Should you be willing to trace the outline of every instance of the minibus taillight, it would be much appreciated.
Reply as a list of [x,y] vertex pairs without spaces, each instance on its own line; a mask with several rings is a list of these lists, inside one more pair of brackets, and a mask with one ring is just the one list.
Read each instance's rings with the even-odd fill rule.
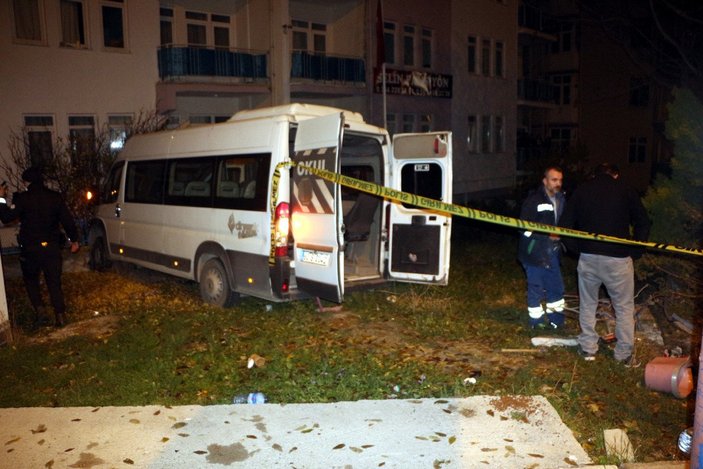
[[289,204],[285,202],[280,202],[276,208],[275,213],[275,230],[274,234],[275,238],[275,257],[281,257],[288,255],[288,239],[290,224]]

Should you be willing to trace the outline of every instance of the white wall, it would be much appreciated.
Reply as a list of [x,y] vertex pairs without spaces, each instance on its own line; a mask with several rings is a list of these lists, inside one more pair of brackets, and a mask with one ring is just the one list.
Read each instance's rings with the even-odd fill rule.
[[65,138],[68,134],[68,114],[94,115],[98,126],[106,124],[108,114],[134,114],[155,108],[155,84],[158,80],[157,49],[159,42],[159,14],[159,3],[155,0],[128,1],[124,3],[126,9],[125,30],[126,48],[119,51],[106,51],[102,45],[102,20],[99,0],[85,0],[86,24],[86,48],[77,49],[60,46],[61,34],[59,2],[51,0],[39,1],[43,7],[42,16],[46,29],[46,43],[42,45],[21,44],[14,40],[11,0],[0,0],[0,101],[0,158],[8,158],[7,143],[11,130],[20,130],[24,124],[23,115],[28,114],[53,115],[56,135]]

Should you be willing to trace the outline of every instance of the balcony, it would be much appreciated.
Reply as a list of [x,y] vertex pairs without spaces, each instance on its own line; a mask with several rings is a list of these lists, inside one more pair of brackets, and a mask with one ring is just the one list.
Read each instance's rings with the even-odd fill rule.
[[359,83],[365,83],[365,64],[363,59],[339,56],[315,54],[301,51],[296,51],[292,53],[291,62],[291,78],[308,79],[314,80]]
[[183,77],[199,76],[212,77],[228,77],[250,79],[258,79],[267,78],[267,55],[263,53],[255,53],[212,48],[177,46],[159,47],[158,54],[158,62],[159,76],[161,80],[171,80]]
[[534,103],[542,103],[546,105],[555,105],[556,95],[557,97],[556,87],[550,83],[545,81],[529,79],[518,80],[518,100],[523,102]]
[[518,9],[518,29],[519,33],[525,33],[534,37],[540,37],[545,40],[554,41],[558,38],[553,34],[556,29],[554,20],[546,14],[539,8],[521,3]]

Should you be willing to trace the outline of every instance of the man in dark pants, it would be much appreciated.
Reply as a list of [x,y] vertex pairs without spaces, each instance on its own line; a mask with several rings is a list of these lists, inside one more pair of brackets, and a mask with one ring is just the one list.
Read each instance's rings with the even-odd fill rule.
[[[518,257],[525,270],[527,279],[527,300],[529,324],[532,329],[541,329],[547,327],[556,329],[564,325],[564,286],[560,266],[561,244],[559,238],[555,236],[526,230],[521,233],[518,251]],[[550,225],[557,225],[565,205],[565,198],[562,192],[563,172],[558,166],[551,166],[545,169],[542,184],[538,189],[528,195],[522,205],[520,217],[523,220]],[[547,321],[545,322],[545,308]]]
[[[635,324],[634,290],[635,286],[633,261],[642,255],[643,247],[594,240],[569,238],[564,240],[568,249],[578,253],[579,319],[581,332],[578,338],[581,355],[588,361],[594,360],[599,344],[596,328],[596,312],[598,304],[600,287],[605,286],[610,297],[616,316],[616,332],[617,344],[614,351],[614,359],[628,367],[639,366],[634,354]],[[647,240],[651,223],[637,193],[620,181],[618,168],[614,165],[603,163],[596,168],[594,178],[578,187],[570,200],[561,220],[561,226],[589,232],[642,241]]]
[[54,312],[56,328],[66,324],[64,298],[61,285],[62,261],[61,251],[64,238],[59,226],[60,224],[71,241],[71,253],[79,251],[78,234],[74,220],[60,194],[45,187],[40,169],[33,166],[22,173],[23,180],[29,183],[27,191],[15,195],[12,207],[8,207],[5,197],[7,190],[5,186],[0,187],[0,219],[4,224],[20,219],[19,243],[21,250],[20,261],[25,287],[35,312],[34,327],[48,324],[40,289],[40,274],[43,272]]

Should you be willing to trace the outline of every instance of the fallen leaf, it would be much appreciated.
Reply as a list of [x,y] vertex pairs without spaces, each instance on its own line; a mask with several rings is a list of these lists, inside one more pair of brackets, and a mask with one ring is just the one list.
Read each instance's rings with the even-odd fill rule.
[[177,422],[170,428],[174,429],[178,429],[186,426],[188,424],[185,422]]
[[170,440],[169,439],[168,437],[163,437],[161,440],[162,443],[164,443]]
[[360,453],[363,452],[363,449],[355,447],[350,447],[351,450],[356,453]]
[[272,448],[277,451],[282,452],[282,447],[278,444],[276,443],[272,445]]
[[53,459],[45,463],[44,467],[48,469],[49,469],[53,468],[54,462],[54,460]]
[[194,453],[199,455],[206,454],[209,452],[202,450],[197,450],[195,451],[194,452]]
[[5,445],[8,445],[20,440],[21,438],[22,437],[17,437],[15,438],[10,440],[5,443]]
[[125,458],[123,461],[123,463],[130,465],[133,465],[134,463],[134,461],[129,458]]
[[47,427],[43,424],[40,424],[35,430],[31,430],[32,434],[42,433],[47,431]]
[[342,443],[339,444],[334,447],[333,446],[333,450],[341,449],[345,447],[346,445]]
[[136,419],[131,419],[130,418],[129,423],[135,424],[139,424],[140,422],[140,420]]
[[456,438],[455,436],[451,436],[450,438],[449,436],[448,442],[450,445],[456,442]]

